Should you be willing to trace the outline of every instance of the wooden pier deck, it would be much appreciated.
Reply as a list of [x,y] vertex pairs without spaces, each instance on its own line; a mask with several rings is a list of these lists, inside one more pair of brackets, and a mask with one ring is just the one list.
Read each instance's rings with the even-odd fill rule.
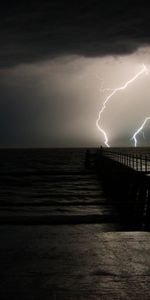
[[[1,180],[0,245],[0,299],[48,299],[69,300],[126,299],[141,299],[150,300],[150,234],[148,230],[145,215],[141,214],[143,198],[138,198],[141,190],[136,189],[140,182],[141,178],[136,172],[115,161],[99,156],[91,156],[88,164],[85,159],[87,151],[83,150],[79,154],[76,150],[72,153],[66,152],[65,160],[60,157],[55,165],[55,171],[50,168],[33,168],[32,172],[28,170],[26,174],[21,175],[20,170],[10,179],[10,174],[14,169],[10,169],[5,172],[1,170]],[[9,192],[6,194],[6,182]],[[19,191],[15,198],[15,190]]]

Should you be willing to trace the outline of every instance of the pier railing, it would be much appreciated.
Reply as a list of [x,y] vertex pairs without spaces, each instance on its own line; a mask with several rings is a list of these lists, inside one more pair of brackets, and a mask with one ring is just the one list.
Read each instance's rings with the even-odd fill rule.
[[124,151],[108,149],[105,149],[104,151],[104,155],[108,156],[108,157],[121,163],[137,171],[143,172],[149,174],[150,174],[150,155],[148,154],[141,154],[139,150],[139,152],[137,151]]
[[[108,176],[110,176],[110,182],[113,187],[113,193],[116,193],[114,198],[118,197],[121,201],[122,197],[124,200],[124,193],[128,203],[131,202],[133,220],[135,220],[135,224],[139,224],[139,228],[150,231],[150,159],[149,148],[147,151],[139,149],[132,150],[115,148],[105,149],[99,149],[100,157],[100,162],[103,163],[103,169],[107,168],[106,177],[108,183]],[[116,161],[120,163],[120,168],[118,164],[113,164],[113,161]],[[108,158],[107,162],[102,158],[104,157]],[[125,166],[124,172],[122,172],[123,166]],[[109,164],[109,160],[111,161]],[[130,208],[129,211],[130,214]]]

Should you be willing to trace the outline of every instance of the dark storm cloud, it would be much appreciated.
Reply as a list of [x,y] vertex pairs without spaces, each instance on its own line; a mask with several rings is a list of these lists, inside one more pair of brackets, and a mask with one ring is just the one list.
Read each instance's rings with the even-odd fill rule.
[[114,55],[131,53],[139,47],[150,44],[150,14],[149,1],[132,1],[123,0],[119,1],[83,0],[79,1],[75,0],[61,0],[25,1],[6,1],[1,4],[0,15],[0,66],[2,67],[15,65],[21,63],[25,63],[37,61],[61,55],[76,54],[87,56],[100,56],[110,54]]

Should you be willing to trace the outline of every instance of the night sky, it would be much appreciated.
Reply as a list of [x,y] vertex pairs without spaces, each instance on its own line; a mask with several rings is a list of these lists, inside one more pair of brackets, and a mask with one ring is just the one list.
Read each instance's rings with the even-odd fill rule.
[[[104,88],[114,89],[121,86],[139,72],[143,63],[150,69],[150,5],[148,1],[103,1],[97,0],[63,1],[20,1],[6,1],[1,3],[0,14],[0,116],[0,147],[42,147],[73,146],[97,146],[103,143],[103,137],[97,129],[95,124],[99,110],[109,91]],[[107,132],[112,146],[130,146],[134,144],[130,138],[146,117],[150,116],[150,76],[144,74],[124,91],[118,93],[112,100],[104,114],[101,123]],[[149,145],[150,139],[149,135],[150,123],[146,123],[143,134],[139,134],[139,146]]]

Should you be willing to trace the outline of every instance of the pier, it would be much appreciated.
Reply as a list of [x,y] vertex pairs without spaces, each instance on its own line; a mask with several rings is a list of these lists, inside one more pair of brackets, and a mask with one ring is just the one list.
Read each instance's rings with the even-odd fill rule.
[[120,215],[125,223],[127,219],[129,224],[135,226],[135,229],[148,230],[150,229],[150,155],[143,153],[144,154],[138,153],[138,149],[133,151],[128,152],[125,148],[121,151],[116,149],[106,149],[102,151],[101,150],[97,151],[96,166],[97,172],[101,175],[101,179],[104,184],[104,189],[108,197],[107,198],[120,208]]

